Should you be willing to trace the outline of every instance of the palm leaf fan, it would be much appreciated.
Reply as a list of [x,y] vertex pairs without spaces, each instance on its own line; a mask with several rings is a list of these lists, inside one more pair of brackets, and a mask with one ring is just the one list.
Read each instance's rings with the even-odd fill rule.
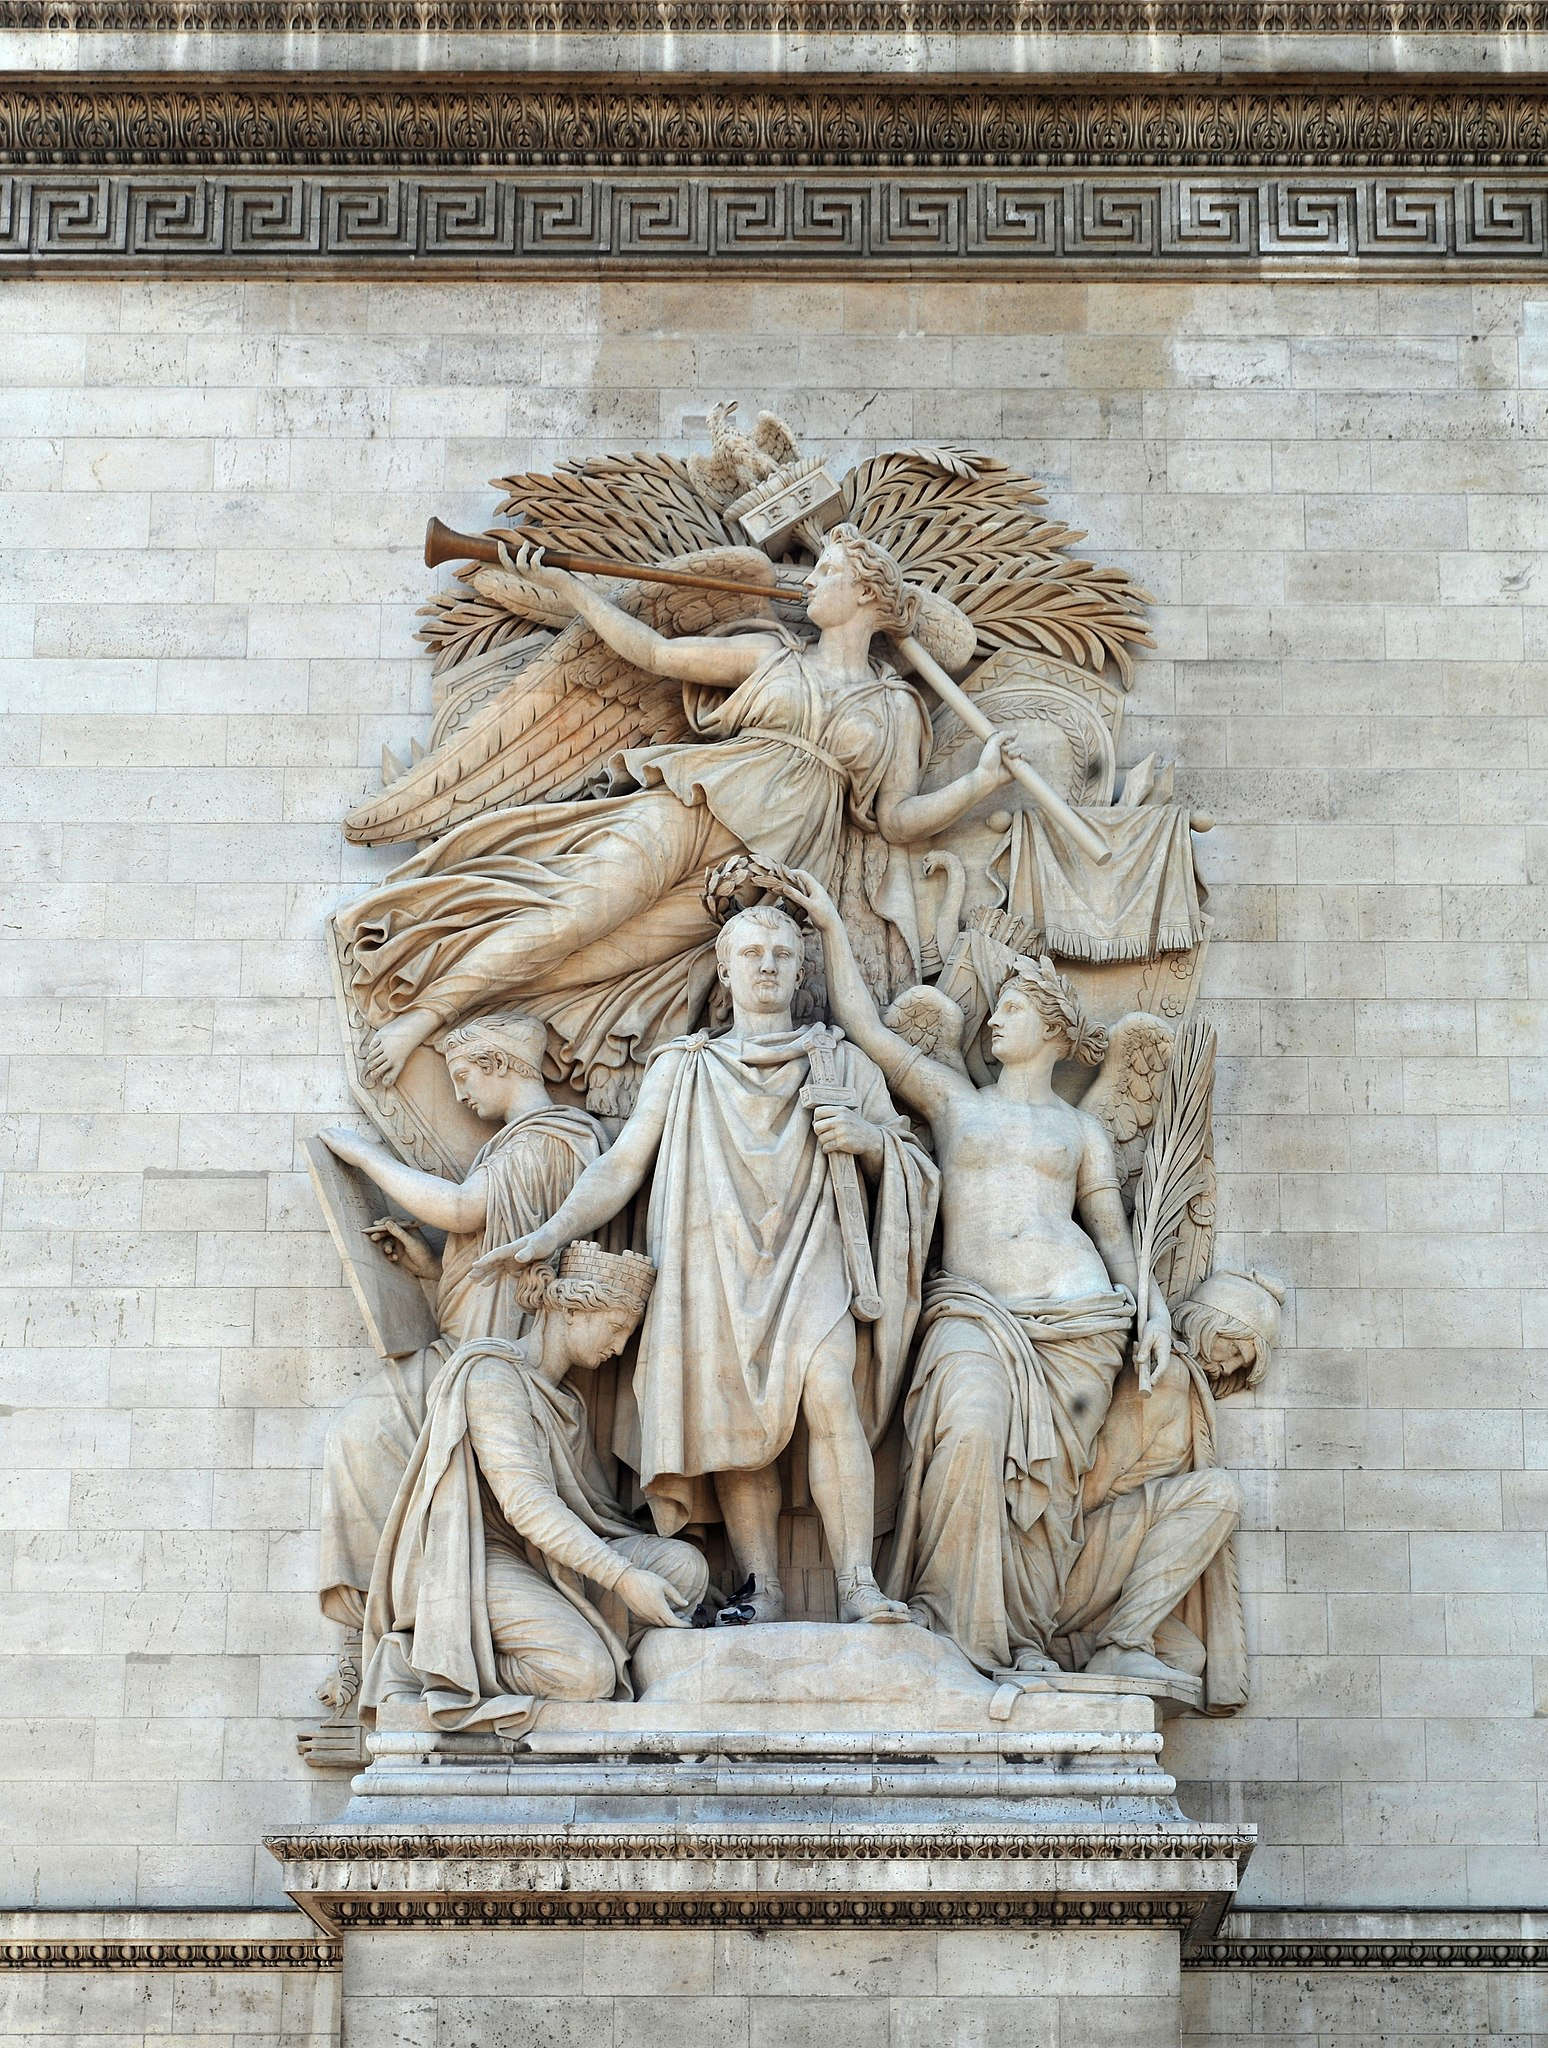
[[1178,1034],[1146,1150],[1131,1220],[1138,1270],[1137,1332],[1144,1329],[1155,1269],[1174,1249],[1191,1200],[1213,1187],[1212,1100],[1217,1040],[1214,1030],[1201,1019],[1194,1019]]

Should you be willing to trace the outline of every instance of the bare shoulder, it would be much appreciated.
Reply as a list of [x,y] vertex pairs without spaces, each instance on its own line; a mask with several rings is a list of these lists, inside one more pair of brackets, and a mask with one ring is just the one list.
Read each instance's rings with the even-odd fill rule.
[[1116,1188],[1120,1183],[1117,1155],[1112,1138],[1105,1124],[1094,1113],[1072,1106],[1069,1113],[1076,1119],[1082,1140],[1081,1169],[1083,1183],[1090,1186],[1110,1185]]

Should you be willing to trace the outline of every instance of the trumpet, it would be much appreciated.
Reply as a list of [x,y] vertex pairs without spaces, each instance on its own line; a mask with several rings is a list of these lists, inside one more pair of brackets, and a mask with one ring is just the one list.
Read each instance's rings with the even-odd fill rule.
[[[543,547],[544,564],[573,574],[592,575],[734,593],[757,599],[805,602],[805,588],[782,583],[756,584],[684,570],[668,569],[549,549]],[[914,635],[893,636],[898,655],[978,739],[988,741],[997,729]],[[1004,764],[1013,778],[1097,865],[1105,864],[1111,853],[1105,839],[1026,762],[1008,751]],[[471,560],[500,567],[499,542],[493,537],[461,534],[432,516],[426,531],[425,563],[432,568],[452,560]],[[509,539],[518,546],[524,544],[520,535],[512,533]]]
[[[740,594],[755,598],[804,602],[805,592],[800,585],[748,583],[735,579],[555,550],[544,546],[543,564],[574,574],[586,574]],[[449,561],[473,561],[500,567],[499,541],[491,536],[462,534],[433,516],[427,525],[424,558],[427,567],[435,568]],[[524,545],[522,535],[512,532],[506,546]]]

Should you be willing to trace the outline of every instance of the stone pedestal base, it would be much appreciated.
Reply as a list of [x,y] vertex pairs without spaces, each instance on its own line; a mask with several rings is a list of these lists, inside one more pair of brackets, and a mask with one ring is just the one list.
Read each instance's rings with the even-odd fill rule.
[[343,1821],[270,1838],[295,1902],[344,1942],[344,2048],[698,2048],[802,2048],[1098,2047],[1176,2042],[1180,1941],[1211,1932],[1232,1895],[1256,1831],[1188,1822],[1160,1765],[1155,1703],[1141,1690],[1029,1687],[982,1678],[945,1642],[914,1628],[842,1629],[807,1624],[652,1641],[637,1654],[638,1702],[543,1706],[521,1736],[447,1734],[410,1703],[383,1714]]
[[418,1931],[348,1936],[344,1942],[342,2048],[1176,2048],[1180,2028],[1177,1937],[1157,1932],[782,1930],[762,1933],[682,1928],[668,1931]]

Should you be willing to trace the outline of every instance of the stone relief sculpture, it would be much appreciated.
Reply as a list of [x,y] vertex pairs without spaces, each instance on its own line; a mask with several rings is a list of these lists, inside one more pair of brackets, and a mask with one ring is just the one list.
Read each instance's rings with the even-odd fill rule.
[[[773,1626],[817,1615],[930,1630],[977,1670],[1034,1689],[1078,1672],[1227,1711],[1246,1699],[1232,1479],[1216,1465],[1215,1401],[1265,1370],[1284,1288],[1270,1277],[1213,1273],[1212,1033],[1187,1017],[1209,929],[1192,836],[1208,828],[1154,756],[1118,775],[1118,737],[1147,595],[1124,574],[1075,560],[1037,485],[993,457],[957,447],[887,450],[837,480],[768,414],[743,435],[728,404],[710,414],[708,453],[589,458],[504,481],[506,526],[479,538],[432,525],[426,559],[466,565],[426,612],[439,677],[431,747],[345,821],[352,839],[420,846],[332,927],[351,1086],[381,1138],[330,1130],[319,1158],[374,1185],[324,1199],[394,1385],[347,1405],[330,1434],[325,1480],[324,1607],[363,1634],[329,1696],[360,1686],[360,1713],[417,1698],[436,1727],[517,1729],[540,1699],[630,1698],[632,1627]],[[435,1333],[388,1343],[374,1303],[388,1265],[434,1291]],[[587,1403],[565,1375],[618,1354],[617,1399]]]
[[[614,1143],[544,1226],[483,1259],[485,1268],[547,1260],[566,1242],[607,1222],[652,1176],[645,1242],[658,1274],[635,1368],[640,1480],[658,1527],[669,1534],[706,1515],[695,1503],[693,1482],[711,1479],[742,1586],[718,1617],[722,1623],[782,1621],[786,1609],[776,1547],[782,1498],[777,1462],[804,1421],[810,1486],[834,1562],[841,1621],[906,1621],[906,1608],[883,1597],[873,1574],[874,1486],[871,1446],[891,1417],[916,1319],[936,1204],[937,1170],[918,1146],[870,1058],[819,1023],[796,1029],[790,1014],[803,952],[800,931],[781,910],[753,907],[730,916],[714,947],[734,1011],[728,1034],[668,1040],[648,1068],[636,1108]],[[863,1322],[856,1315],[853,1254],[833,1187],[837,1168],[858,1159],[872,1190],[870,1229],[861,1254],[877,1295]],[[853,1107],[812,1103],[810,1077],[821,1053],[829,1056]]]
[[545,1267],[529,1277],[523,1295],[537,1312],[535,1327],[520,1343],[482,1335],[459,1346],[438,1381],[379,1545],[365,1610],[361,1717],[369,1723],[384,1699],[422,1700],[437,1727],[513,1732],[531,1719],[533,1699],[602,1700],[628,1688],[625,1609],[640,1625],[683,1626],[705,1593],[709,1574],[702,1555],[689,1544],[639,1531],[610,1491],[593,1442],[584,1401],[566,1380],[573,1370],[594,1369],[623,1348],[650,1296],[650,1261],[630,1252],[615,1256],[588,1242],[570,1244],[555,1278]]
[[[361,1629],[378,1542],[425,1419],[426,1402],[455,1347],[477,1337],[514,1341],[526,1331],[530,1316],[509,1277],[477,1265],[486,1248],[540,1222],[559,1206],[580,1174],[602,1151],[606,1134],[585,1110],[552,1102],[541,1075],[546,1032],[539,1021],[514,1012],[484,1016],[447,1035],[442,1048],[452,1087],[492,1132],[459,1183],[402,1162],[386,1145],[345,1129],[324,1130],[319,1139],[340,1162],[359,1170],[412,1217],[446,1235],[438,1254],[417,1228],[393,1217],[379,1218],[370,1232],[382,1256],[434,1289],[433,1334],[428,1343],[392,1358],[388,1388],[354,1396],[332,1419],[324,1453],[320,1538],[321,1598],[324,1611],[352,1636]],[[353,1641],[347,1640],[340,1689],[359,1679]]]
[[[1072,987],[1049,960],[1012,960],[988,1022],[989,1047],[1000,1068],[997,1082],[981,1090],[956,1062],[928,1054],[882,1022],[862,981],[836,908],[811,876],[785,882],[822,933],[834,1014],[879,1067],[900,1099],[930,1123],[942,1176],[940,1265],[929,1282],[919,1348],[903,1411],[908,1445],[890,1580],[926,1624],[950,1636],[982,1668],[1048,1669],[1061,1595],[1082,1550],[1083,1487],[1136,1319],[1138,1271],[1111,1138],[1098,1118],[1054,1094],[1051,1075],[1061,1057],[1097,1061],[1106,1050],[1106,1035],[1089,1022]],[[1170,1314],[1158,1291],[1134,1343],[1135,1366],[1145,1391],[1171,1340]]]

